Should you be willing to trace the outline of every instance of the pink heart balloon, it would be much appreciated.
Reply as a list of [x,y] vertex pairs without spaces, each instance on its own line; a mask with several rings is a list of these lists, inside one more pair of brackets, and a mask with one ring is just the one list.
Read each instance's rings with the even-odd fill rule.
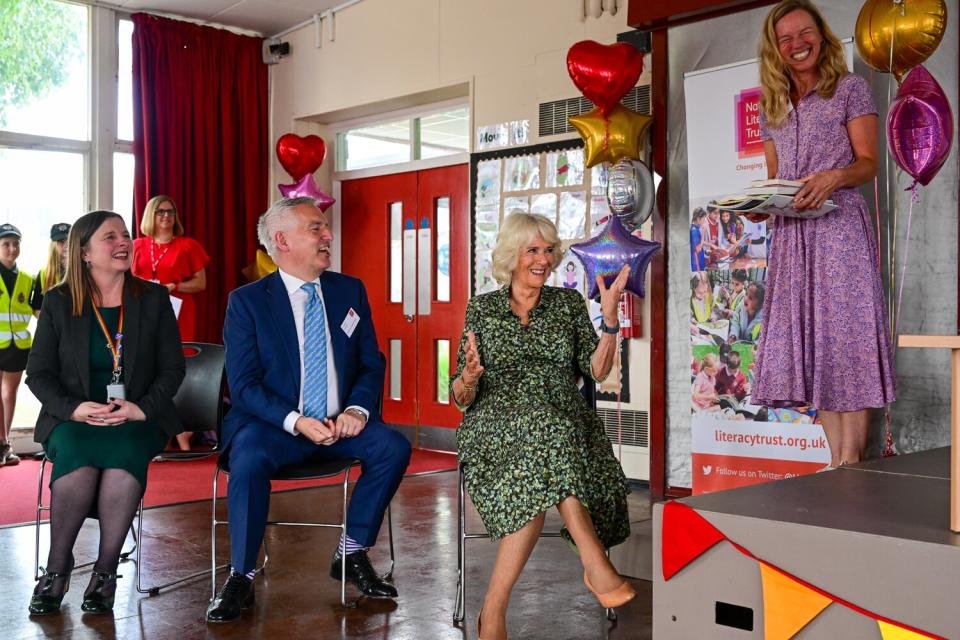
[[923,66],[919,65],[911,71],[898,90],[895,100],[891,103],[886,123],[889,151],[898,165],[924,187],[933,179],[949,156],[953,137],[953,116],[948,99],[939,84]]

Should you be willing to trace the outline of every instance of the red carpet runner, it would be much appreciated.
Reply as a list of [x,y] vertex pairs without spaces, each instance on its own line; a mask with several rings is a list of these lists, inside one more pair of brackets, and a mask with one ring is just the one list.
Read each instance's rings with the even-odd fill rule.
[[[145,507],[152,507],[210,499],[215,461],[213,457],[191,461],[152,462],[149,467],[147,491],[145,497]],[[0,489],[4,495],[0,502],[0,526],[28,523],[34,522],[38,479],[40,461],[24,459],[19,465],[0,467]],[[407,470],[408,475],[456,469],[457,459],[454,454],[424,449],[414,449],[412,458]],[[273,492],[337,484],[341,481],[340,476],[312,481],[286,481],[273,483]],[[44,504],[49,504],[48,478],[52,465],[48,464],[44,486]],[[217,494],[225,498],[227,485],[222,475]],[[359,474],[355,469],[352,480]]]

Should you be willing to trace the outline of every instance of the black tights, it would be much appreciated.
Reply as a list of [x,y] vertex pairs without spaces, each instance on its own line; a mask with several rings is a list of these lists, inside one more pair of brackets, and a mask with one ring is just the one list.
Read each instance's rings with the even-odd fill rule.
[[142,488],[138,480],[127,471],[120,469],[100,469],[92,467],[81,467],[57,479],[51,486],[51,506],[50,513],[51,535],[50,549],[46,569],[55,572],[66,572],[71,568],[71,555],[78,533],[94,502],[98,505],[98,513],[100,532],[99,554],[94,569],[101,572],[116,573],[123,544],[142,496]]

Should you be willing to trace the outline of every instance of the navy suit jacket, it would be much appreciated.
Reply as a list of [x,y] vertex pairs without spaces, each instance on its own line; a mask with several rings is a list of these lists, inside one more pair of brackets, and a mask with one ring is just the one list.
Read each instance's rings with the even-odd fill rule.
[[[289,413],[298,409],[300,390],[300,347],[290,300],[278,271],[257,281],[233,291],[229,297],[224,326],[224,340],[226,351],[226,367],[232,407],[224,419],[221,445],[226,449],[234,435],[247,424],[258,421],[282,430],[284,420]],[[380,420],[376,405],[384,384],[384,366],[377,342],[365,288],[359,279],[326,270],[320,277],[337,378],[341,411],[352,404],[370,411],[370,420]],[[340,327],[351,308],[359,315],[359,322],[350,336]]]

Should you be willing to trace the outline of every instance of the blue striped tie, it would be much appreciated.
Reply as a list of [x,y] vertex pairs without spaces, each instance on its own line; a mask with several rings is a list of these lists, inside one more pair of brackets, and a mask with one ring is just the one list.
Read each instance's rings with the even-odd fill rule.
[[301,286],[308,296],[304,317],[304,369],[303,392],[303,415],[321,420],[327,417],[327,369],[326,332],[324,308],[315,284],[311,282]]

